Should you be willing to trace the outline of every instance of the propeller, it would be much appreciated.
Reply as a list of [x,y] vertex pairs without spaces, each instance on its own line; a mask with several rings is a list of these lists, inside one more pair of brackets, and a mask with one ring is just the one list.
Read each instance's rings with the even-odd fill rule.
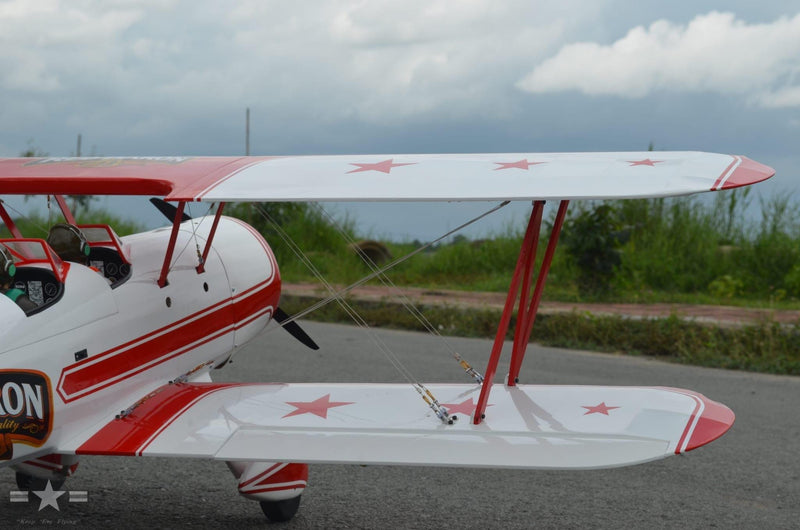
[[[151,198],[150,201],[170,222],[174,221],[177,210],[177,207],[161,199],[157,198]],[[183,213],[181,221],[183,222],[191,220],[191,216],[185,213]]]
[[274,319],[287,331],[295,338],[308,347],[313,350],[318,350],[319,346],[314,341],[296,322],[290,321],[284,325],[283,322],[290,318],[288,314],[279,307],[277,307],[273,316]]

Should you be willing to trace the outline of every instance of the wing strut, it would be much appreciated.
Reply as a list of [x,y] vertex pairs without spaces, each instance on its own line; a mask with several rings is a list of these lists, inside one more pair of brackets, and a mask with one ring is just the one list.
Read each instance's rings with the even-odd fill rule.
[[157,282],[159,287],[163,288],[168,284],[167,279],[169,268],[176,244],[178,232],[182,221],[185,205],[185,201],[180,201],[176,210],[171,233],[161,272]]
[[54,195],[55,199],[61,210],[65,218],[66,222],[73,225],[77,225],[76,221],[74,217],[65,200],[63,195]]
[[200,264],[196,269],[199,274],[205,272],[204,265],[206,262],[219,222],[221,216],[225,205],[222,201],[218,206],[214,220],[204,249],[200,258]]
[[504,307],[482,385],[480,394],[473,418],[473,423],[478,426],[484,417],[489,395],[516,300],[521,280],[522,285],[517,314],[511,362],[506,382],[507,386],[515,386],[541,298],[544,286],[565,217],[569,201],[562,199],[554,222],[543,261],[541,265],[529,305],[526,307],[532,276],[545,201],[534,201],[533,207]]
[[2,200],[0,200],[0,219],[2,219],[12,236],[13,237],[19,239],[24,238],[16,225],[13,220],[8,213],[5,208]]

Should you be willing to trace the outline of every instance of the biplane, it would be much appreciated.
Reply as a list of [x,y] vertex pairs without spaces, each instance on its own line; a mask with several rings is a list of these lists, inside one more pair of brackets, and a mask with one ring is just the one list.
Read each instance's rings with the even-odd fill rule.
[[[270,521],[285,521],[295,514],[308,479],[309,463],[498,467],[536,469],[592,469],[637,464],[692,450],[715,440],[733,425],[733,411],[697,392],[675,388],[524,385],[518,377],[569,200],[663,197],[744,187],[770,178],[775,171],[745,157],[697,152],[619,152],[615,153],[514,153],[510,154],[259,157],[0,158],[0,195],[49,195],[58,204],[78,254],[66,255],[55,241],[25,237],[1,201],[0,215],[11,236],[0,240],[0,272],[9,280],[0,299],[0,465],[12,468],[22,491],[59,487],[74,473],[81,455],[101,455],[210,458],[227,462],[244,497],[257,500]],[[528,201],[533,205],[516,266],[509,263],[510,286],[489,360],[482,374],[461,359],[462,368],[474,378],[462,384],[370,384],[214,383],[211,376],[274,319],[310,347],[317,347],[294,320],[280,310],[281,276],[270,246],[261,234],[239,219],[223,216],[225,204],[240,201]],[[162,228],[119,238],[111,226],[77,224],[66,195],[149,195],[170,221]],[[540,266],[535,266],[545,201],[559,204]],[[500,384],[499,362],[511,320],[516,322],[507,373]],[[206,202],[209,214],[196,219],[186,214],[186,204]]]

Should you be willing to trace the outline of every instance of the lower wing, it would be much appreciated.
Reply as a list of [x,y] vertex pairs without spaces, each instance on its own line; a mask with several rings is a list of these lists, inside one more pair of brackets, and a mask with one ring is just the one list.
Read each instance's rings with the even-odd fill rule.
[[88,438],[67,450],[89,455],[167,456],[202,457],[224,460],[519,468],[540,469],[583,469],[621,466],[648,461],[694,449],[723,435],[734,422],[734,414],[726,407],[691,391],[669,388],[535,385],[493,388],[484,422],[475,426],[470,420],[481,387],[473,385],[428,385],[430,390],[457,421],[449,425],[439,420],[410,385],[372,384],[247,384],[197,383],[165,385],[142,400],[129,414],[109,422]]

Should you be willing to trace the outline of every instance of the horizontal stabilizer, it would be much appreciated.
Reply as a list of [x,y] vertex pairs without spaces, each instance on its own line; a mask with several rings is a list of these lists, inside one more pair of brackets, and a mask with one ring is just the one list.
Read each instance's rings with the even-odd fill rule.
[[721,436],[733,424],[734,414],[726,407],[691,391],[667,388],[575,386],[542,386],[494,387],[483,423],[475,426],[470,420],[481,387],[470,385],[428,385],[435,397],[458,419],[450,426],[439,420],[410,385],[368,384],[229,384],[199,383],[167,385],[146,399],[126,417],[113,420],[71,449],[80,454],[117,455],[188,456],[230,460],[521,468],[542,469],[583,469],[621,466],[643,462],[694,449]]

